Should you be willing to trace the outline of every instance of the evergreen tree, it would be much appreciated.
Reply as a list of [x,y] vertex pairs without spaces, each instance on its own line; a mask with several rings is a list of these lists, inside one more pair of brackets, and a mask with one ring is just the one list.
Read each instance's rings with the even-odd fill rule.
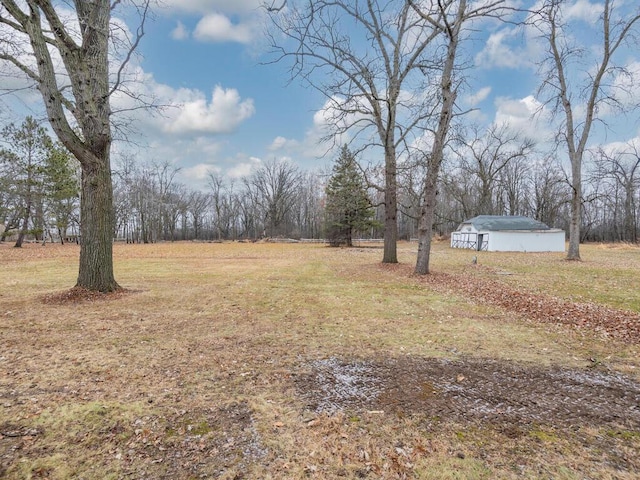
[[77,212],[79,205],[80,189],[79,174],[75,159],[71,154],[59,141],[51,144],[46,160],[44,172],[45,193],[49,215],[55,223],[61,243],[64,243],[68,228]]
[[0,242],[4,242],[6,237],[19,228],[21,219],[21,210],[20,206],[21,202],[21,197],[16,180],[19,173],[16,167],[17,163],[16,155],[12,152],[5,149],[0,149]]
[[325,214],[326,218],[326,234],[331,246],[338,246],[343,244],[349,247],[352,246],[352,236],[354,232],[363,231],[379,224],[373,218],[375,213],[368,196],[365,179],[360,171],[354,155],[344,145],[333,167],[331,176],[325,190],[326,196]]
[[26,235],[30,233],[37,235],[41,232],[42,226],[36,214],[42,210],[43,182],[44,164],[51,141],[45,129],[41,126],[31,117],[27,117],[20,127],[11,124],[2,130],[2,136],[9,145],[8,149],[3,150],[2,158],[10,162],[10,167],[13,173],[13,185],[20,201],[17,207],[20,212],[18,216],[19,229],[15,247],[21,247]]

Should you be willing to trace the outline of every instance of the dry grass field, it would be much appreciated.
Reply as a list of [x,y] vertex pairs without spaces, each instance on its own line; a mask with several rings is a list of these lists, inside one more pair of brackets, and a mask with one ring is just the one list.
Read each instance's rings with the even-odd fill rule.
[[417,248],[412,242],[399,245],[400,265],[381,266],[381,249],[370,244],[343,250],[320,245],[260,243],[115,245],[115,275],[126,292],[105,296],[68,295],[77,274],[77,246],[29,245],[20,250],[0,243],[0,478],[15,479],[307,479],[640,479],[640,247],[585,244],[582,262],[566,262],[561,254],[477,253],[477,265],[471,263],[474,252],[449,249],[445,242],[434,245],[431,275],[424,279],[411,275]]

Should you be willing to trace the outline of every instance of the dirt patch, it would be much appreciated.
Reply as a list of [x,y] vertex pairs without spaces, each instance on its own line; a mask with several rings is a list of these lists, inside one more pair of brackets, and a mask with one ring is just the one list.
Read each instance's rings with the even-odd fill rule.
[[401,357],[360,361],[345,361],[334,358],[311,362],[310,371],[296,378],[296,390],[306,400],[308,408],[316,412],[334,413],[338,411],[376,411],[400,414],[421,414],[431,418],[459,423],[488,422],[496,424],[533,423],[558,427],[583,426],[600,427],[605,426],[640,429],[640,384],[622,375],[592,370],[572,370],[555,367],[547,368],[486,359],[462,359],[454,361],[426,358]]

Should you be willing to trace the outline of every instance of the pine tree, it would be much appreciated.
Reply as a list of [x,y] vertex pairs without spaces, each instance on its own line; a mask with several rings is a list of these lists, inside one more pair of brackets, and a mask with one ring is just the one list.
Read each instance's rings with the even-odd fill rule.
[[42,210],[43,184],[43,170],[47,153],[51,140],[45,129],[29,115],[20,126],[10,124],[2,130],[2,136],[9,145],[9,149],[3,149],[2,158],[10,161],[13,174],[13,183],[19,199],[17,207],[20,212],[18,216],[19,229],[15,247],[21,247],[27,234],[32,233],[37,236],[41,232],[42,226],[36,213]]
[[44,170],[45,194],[49,215],[53,218],[61,243],[64,243],[68,228],[79,207],[80,188],[79,175],[75,160],[71,154],[59,141],[50,145]]
[[325,214],[326,218],[326,235],[331,246],[338,246],[343,245],[352,246],[352,236],[354,232],[363,231],[379,224],[373,218],[375,213],[367,193],[366,183],[353,154],[347,147],[343,146],[339,156],[333,167],[331,176],[325,190],[326,196]]

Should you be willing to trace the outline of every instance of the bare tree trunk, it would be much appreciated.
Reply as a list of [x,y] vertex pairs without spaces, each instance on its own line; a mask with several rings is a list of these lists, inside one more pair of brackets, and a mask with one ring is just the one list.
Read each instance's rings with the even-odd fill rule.
[[384,198],[385,206],[384,241],[383,263],[397,263],[397,239],[398,235],[397,216],[397,171],[395,153],[392,149],[387,149],[386,158]]
[[434,218],[437,201],[437,183],[438,173],[431,167],[426,180],[424,197],[418,227],[418,253],[414,272],[421,275],[429,273],[430,255],[433,233],[433,228]]
[[628,181],[627,185],[625,185],[625,207],[624,230],[625,240],[635,244],[637,241],[635,219],[635,211],[633,189],[633,185]]
[[111,172],[108,161],[105,163],[83,165],[82,176],[82,191],[80,237],[80,262],[77,286],[103,292],[110,292],[120,289],[115,280],[113,272],[112,254],[114,223],[114,214],[112,204]]
[[582,161],[573,159],[576,155],[575,152],[571,159],[572,169],[572,185],[571,208],[571,219],[569,227],[569,246],[567,254],[567,260],[581,260],[579,249],[580,239],[580,230],[582,218],[582,190],[581,169]]
[[416,274],[429,274],[430,251],[433,231],[433,224],[436,205],[437,187],[437,181],[444,156],[444,152],[451,123],[454,114],[453,110],[457,96],[457,89],[453,83],[453,77],[460,32],[465,19],[466,5],[466,0],[461,0],[453,22],[449,24],[445,11],[441,12],[446,28],[441,29],[447,34],[447,51],[442,70],[440,84],[441,107],[430,156],[428,160],[427,172],[425,184],[424,198],[418,230],[419,244],[415,270]]
[[25,206],[24,213],[22,220],[22,226],[20,229],[14,248],[21,248],[25,237],[28,230],[28,225],[30,216],[31,208],[31,195],[32,194],[28,193],[27,202]]
[[[271,38],[276,60],[293,59],[292,76],[302,78],[331,98],[331,136],[348,132],[365,135],[369,128],[377,130],[375,145],[384,150],[385,184],[377,189],[384,194],[384,244],[383,263],[397,263],[397,244],[398,235],[397,212],[398,207],[396,154],[398,148],[406,147],[420,131],[422,120],[431,113],[428,103],[420,100],[424,88],[417,83],[427,61],[429,45],[439,36],[440,28],[427,19],[416,21],[412,2],[381,2],[373,0],[307,0],[302,8],[289,4],[287,14],[280,16],[280,8],[269,7],[274,26],[279,34]],[[368,42],[344,41],[353,35],[357,38],[368,38]],[[293,42],[293,49],[281,43],[283,38]],[[401,110],[407,117],[398,122],[397,113]],[[321,71],[327,74],[319,81],[314,74]],[[352,31],[342,31],[347,23]],[[411,95],[400,95],[404,90]]]

